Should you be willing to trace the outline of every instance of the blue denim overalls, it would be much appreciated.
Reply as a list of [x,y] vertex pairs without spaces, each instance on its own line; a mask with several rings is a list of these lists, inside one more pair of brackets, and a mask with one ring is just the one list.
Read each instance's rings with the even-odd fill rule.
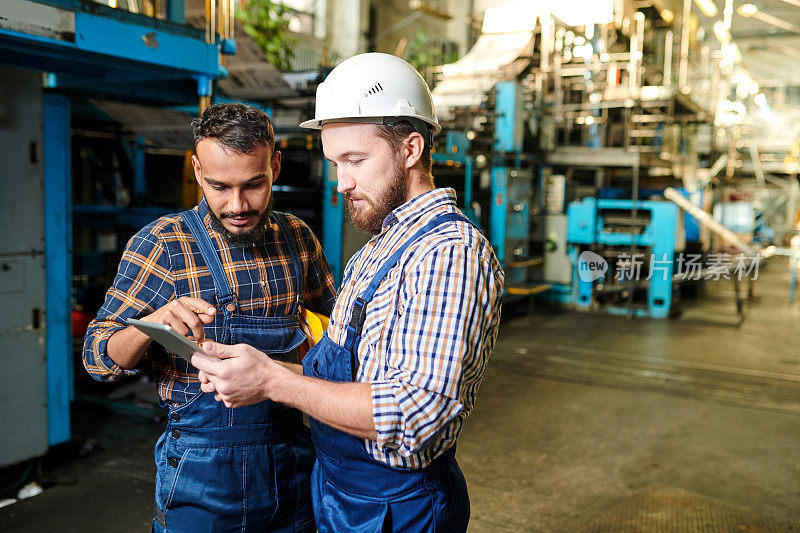
[[[365,450],[363,440],[311,419],[312,437],[317,455],[311,482],[315,518],[320,533],[399,531],[406,532],[448,532],[465,531],[469,520],[469,501],[465,479],[455,459],[455,445],[446,451],[425,468],[418,470],[394,468],[376,460]],[[437,226],[454,221],[470,222],[458,213],[446,213],[431,221],[406,242],[384,263],[367,288],[354,304],[344,347],[335,343],[326,335],[303,359],[304,374],[332,381],[353,382],[358,365],[357,353],[366,307],[389,270],[396,264],[407,247]]]
[[[313,449],[300,412],[270,401],[232,409],[215,400],[213,394],[198,393],[194,398],[177,407],[170,406],[169,423],[155,446],[155,461],[157,465],[154,531],[185,532],[314,531],[309,482],[313,461]],[[217,298],[217,312],[223,314],[224,338],[214,340],[225,344],[246,343],[274,356],[291,353],[305,338],[296,319],[302,292],[304,272],[292,233],[279,213],[273,215],[291,252],[298,290],[298,299],[292,316],[280,317],[244,316],[236,313],[237,303],[226,277],[219,257],[198,213],[192,209],[180,214],[192,233],[212,276]]]

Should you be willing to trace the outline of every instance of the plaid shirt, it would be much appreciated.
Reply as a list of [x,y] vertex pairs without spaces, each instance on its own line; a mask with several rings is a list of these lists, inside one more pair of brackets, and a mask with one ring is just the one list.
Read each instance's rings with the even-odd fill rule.
[[[488,358],[493,350],[499,324],[504,274],[487,239],[474,226],[458,222],[439,226],[407,249],[396,266],[392,268],[367,307],[358,354],[357,381],[371,382],[374,423],[378,434],[377,442],[365,440],[365,448],[376,460],[402,468],[422,468],[454,444],[466,417],[472,409]],[[457,212],[453,189],[437,189],[417,197],[398,208],[385,219],[382,230],[350,260],[328,331],[330,339],[343,346],[353,303],[362,294],[377,271],[394,251],[419,229],[439,214]]]
[[[182,358],[166,351],[156,343],[151,343],[143,362],[135,369],[125,370],[116,365],[107,354],[107,341],[114,333],[127,327],[125,319],[140,317],[151,313],[180,296],[190,296],[200,298],[214,305],[215,293],[211,276],[192,234],[176,214],[162,217],[146,226],[130,239],[123,254],[116,277],[97,316],[89,325],[84,342],[83,360],[85,368],[97,381],[110,381],[142,372],[145,360],[149,360],[155,372],[160,398],[178,404],[185,403],[200,391],[197,370]],[[211,228],[207,205],[204,199],[196,209],[202,217],[221,259],[230,285],[236,294],[239,313],[252,316],[285,316],[291,314],[297,291],[293,265],[290,253],[277,224],[271,221],[262,241],[252,246],[232,246],[215,230]],[[299,218],[289,215],[287,221],[296,238],[298,252],[306,271],[303,305],[309,309],[329,315],[335,300],[335,285],[319,243],[311,231]],[[217,313],[213,322],[204,328],[206,337],[213,340],[223,340],[223,313]]]

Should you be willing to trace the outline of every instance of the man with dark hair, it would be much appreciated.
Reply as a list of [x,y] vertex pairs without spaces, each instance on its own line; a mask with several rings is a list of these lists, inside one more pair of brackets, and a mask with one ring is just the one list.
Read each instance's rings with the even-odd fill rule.
[[458,211],[454,190],[434,188],[429,153],[432,134],[440,130],[427,84],[411,65],[396,57],[374,52],[354,56],[338,65],[318,87],[315,117],[300,126],[320,129],[324,156],[337,167],[338,191],[346,197],[353,224],[374,236],[349,262],[326,335],[302,360],[302,366],[279,364],[249,346],[203,343],[203,349],[219,360],[194,358],[204,391],[212,392],[228,406],[248,405],[268,398],[297,408],[309,414],[317,457],[310,485],[319,533],[336,533],[344,531],[464,532],[470,515],[466,483],[455,458],[456,441],[466,418],[471,410],[498,332],[504,275],[488,240]]
[[154,531],[187,532],[214,531],[315,531],[308,482],[314,458],[309,436],[298,411],[268,400],[243,408],[229,409],[201,391],[197,370],[185,360],[150,342],[150,338],[125,322],[129,317],[169,325],[180,334],[225,343],[248,343],[282,361],[297,362],[296,349],[306,338],[297,321],[300,306],[329,315],[336,295],[333,280],[319,244],[309,228],[296,217],[272,211],[272,185],[281,171],[281,153],[275,150],[274,133],[267,114],[246,105],[228,104],[211,106],[192,123],[195,143],[194,172],[205,197],[195,209],[157,219],[135,234],[126,247],[116,277],[95,320],[90,325],[85,338],[83,357],[85,367],[96,380],[111,381],[142,372],[146,363],[154,370],[162,403],[169,411],[169,421],[155,448],[156,480]]

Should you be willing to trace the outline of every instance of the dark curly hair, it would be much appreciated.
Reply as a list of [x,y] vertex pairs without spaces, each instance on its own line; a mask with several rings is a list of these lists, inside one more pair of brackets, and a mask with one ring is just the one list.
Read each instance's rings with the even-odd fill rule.
[[202,139],[213,139],[228,147],[243,153],[248,153],[259,147],[269,147],[272,152],[275,147],[275,139],[273,127],[267,114],[260,110],[243,104],[232,103],[230,104],[218,104],[208,107],[201,116],[192,120],[192,126],[195,148]]

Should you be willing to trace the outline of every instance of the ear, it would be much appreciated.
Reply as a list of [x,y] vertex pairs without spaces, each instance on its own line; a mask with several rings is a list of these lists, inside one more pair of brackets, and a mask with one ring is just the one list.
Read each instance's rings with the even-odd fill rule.
[[425,145],[424,139],[420,133],[416,132],[412,132],[404,141],[405,168],[409,169],[415,166],[420,161]]
[[191,160],[196,180],[199,186],[202,188],[201,167],[199,160],[196,154],[193,154]]
[[281,152],[276,150],[273,154],[271,160],[270,165],[272,173],[272,180],[273,184],[278,178],[281,170],[281,159],[282,155]]

